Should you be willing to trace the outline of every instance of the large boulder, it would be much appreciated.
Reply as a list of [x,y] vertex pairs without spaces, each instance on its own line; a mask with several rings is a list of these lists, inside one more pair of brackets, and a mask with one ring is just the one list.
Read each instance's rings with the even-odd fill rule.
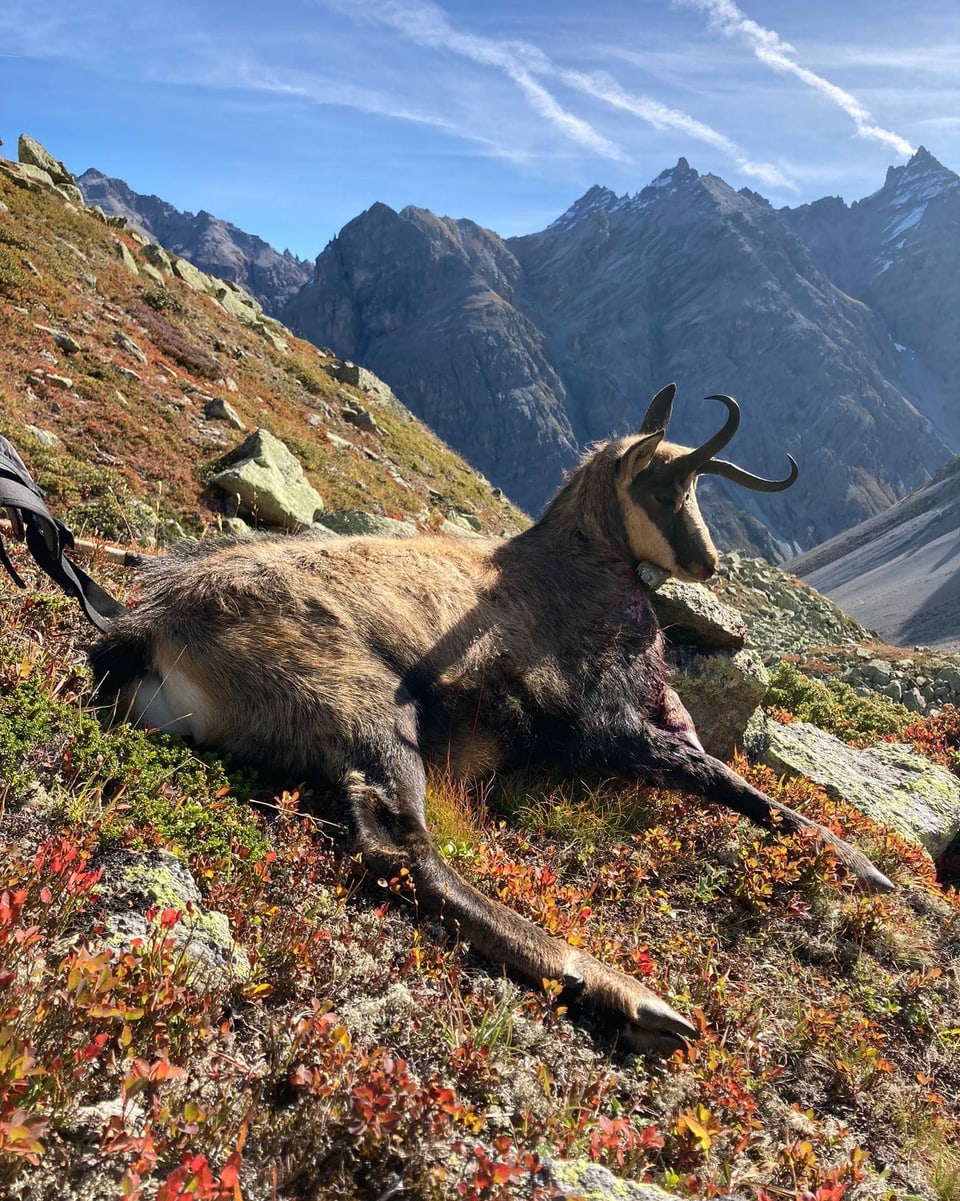
[[809,723],[780,724],[771,721],[768,728],[769,743],[763,760],[780,774],[807,776],[835,797],[844,799],[868,816],[897,830],[901,835],[923,845],[933,858],[938,858],[960,834],[960,780],[901,743],[880,743],[862,750],[851,747]]
[[713,648],[743,648],[746,640],[746,623],[740,614],[722,602],[703,585],[669,579],[649,595],[659,623],[670,640],[685,645]]
[[298,531],[307,530],[324,510],[322,497],[306,479],[301,465],[285,444],[266,430],[258,428],[220,462],[221,468],[210,480],[210,486],[236,500],[239,511],[255,518],[258,523]]
[[745,648],[746,628],[742,617],[701,585],[665,579],[662,570],[643,564],[638,572],[667,640],[667,659],[675,671],[671,683],[689,712],[705,750],[723,760],[743,745],[749,721],[762,701],[770,680],[757,654]]
[[38,168],[47,173],[53,183],[75,185],[75,180],[62,161],[57,160],[37,141],[28,135],[20,134],[18,141],[18,161],[22,164],[28,164]]

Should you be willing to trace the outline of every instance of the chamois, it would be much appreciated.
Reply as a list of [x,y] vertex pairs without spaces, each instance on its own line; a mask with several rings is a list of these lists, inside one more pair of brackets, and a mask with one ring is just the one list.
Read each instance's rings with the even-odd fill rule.
[[740,417],[735,400],[716,395],[728,412],[722,429],[698,449],[664,441],[676,389],[672,384],[655,396],[637,434],[611,441],[589,453],[530,528],[508,540],[270,537],[161,557],[144,570],[137,607],[117,618],[90,654],[102,698],[132,720],[188,736],[299,780],[333,783],[352,845],[371,871],[389,877],[407,867],[420,905],[468,940],[477,952],[534,984],[552,978],[587,1008],[614,1021],[633,1045],[664,1051],[697,1034],[689,1022],[642,984],[534,925],[466,883],[433,847],[424,819],[425,764],[439,764],[462,776],[548,763],[570,774],[600,772],[655,781],[723,804],[768,828],[815,831],[864,887],[893,887],[864,855],[815,823],[764,795],[702,748],[689,716],[668,682],[662,635],[636,568],[645,562],[685,580],[704,580],[715,572],[719,558],[694,496],[698,475],[710,473],[756,490],[779,491],[798,477],[795,462],[784,480],[764,480],[714,456],[734,436]]

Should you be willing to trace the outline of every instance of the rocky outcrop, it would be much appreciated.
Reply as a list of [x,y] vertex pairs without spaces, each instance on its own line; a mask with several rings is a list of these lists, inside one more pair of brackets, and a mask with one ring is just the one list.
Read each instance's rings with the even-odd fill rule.
[[904,836],[921,844],[936,859],[960,835],[960,780],[901,743],[881,743],[860,751],[807,723],[780,724],[773,721],[768,728],[769,743],[763,760],[779,773],[808,776],[833,796],[842,798],[879,823],[891,826]]
[[251,519],[255,524],[273,526],[295,531],[308,530],[322,513],[324,506],[321,496],[306,479],[301,465],[285,445],[266,429],[256,429],[236,448],[220,461],[219,468],[209,481],[211,487],[222,493],[235,507],[230,516],[241,514]]

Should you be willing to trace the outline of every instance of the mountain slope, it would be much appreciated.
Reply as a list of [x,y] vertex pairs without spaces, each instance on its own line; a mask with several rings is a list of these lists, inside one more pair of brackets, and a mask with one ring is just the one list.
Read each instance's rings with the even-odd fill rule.
[[735,192],[715,176],[702,177],[683,159],[633,198],[594,187],[544,233],[504,241],[471,223],[378,205],[353,221],[318,257],[314,278],[283,311],[298,333],[368,364],[390,382],[413,409],[527,507],[537,510],[556,484],[556,468],[574,463],[578,445],[632,428],[649,396],[668,379],[679,379],[682,399],[673,436],[688,442],[708,436],[717,415],[695,399],[718,390],[737,395],[746,416],[731,454],[751,470],[779,476],[788,450],[801,461],[801,481],[788,493],[773,498],[709,484],[712,519],[725,541],[756,547],[807,547],[878,512],[920,484],[948,457],[948,447],[911,402],[888,331],[876,314],[827,279],[788,222],[755,192]]
[[468,513],[487,532],[513,531],[520,514],[371,379],[358,379],[342,362],[301,341],[244,301],[242,295],[159,251],[134,231],[115,229],[24,172],[19,165],[0,159],[0,382],[4,391],[0,430],[17,445],[49,497],[52,509],[77,531],[130,542],[143,512],[179,522],[196,535],[221,522],[225,506],[204,486],[217,459],[243,439],[226,407],[248,428],[265,427],[291,448],[329,509],[355,509],[411,520],[427,527],[439,526],[450,511]]
[[452,221],[412,207],[398,213],[379,203],[347,225],[319,257],[314,277],[283,310],[288,324],[370,367],[407,398],[405,402],[452,446],[469,447],[470,460],[527,510],[536,510],[578,456],[578,442],[566,410],[564,385],[544,354],[542,333],[513,301],[524,272],[506,244],[494,234],[468,221]]
[[960,650],[960,458],[954,459],[933,481],[887,511],[791,561],[787,566],[865,625],[882,633],[889,641],[902,644],[927,644],[945,649]]
[[156,196],[137,193],[121,180],[109,177],[91,167],[76,179],[88,205],[98,205],[106,214],[126,217],[130,225],[142,231],[165,248],[186,258],[201,270],[217,277],[240,284],[256,298],[268,313],[277,315],[285,302],[310,278],[311,266],[286,251],[281,254],[259,237],[249,234],[203,210],[195,214],[179,210]]

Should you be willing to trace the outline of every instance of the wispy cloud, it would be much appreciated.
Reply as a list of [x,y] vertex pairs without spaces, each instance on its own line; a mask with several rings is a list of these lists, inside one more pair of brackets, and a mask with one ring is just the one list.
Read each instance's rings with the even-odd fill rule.
[[676,4],[703,12],[707,15],[711,26],[727,36],[740,38],[750,47],[758,60],[775,71],[792,75],[836,105],[850,117],[859,136],[879,141],[891,147],[900,155],[911,155],[914,149],[908,141],[896,133],[875,124],[867,108],[853,95],[796,61],[794,47],[782,40],[777,33],[760,25],[746,16],[732,0],[673,0]]
[[721,132],[683,112],[669,107],[649,97],[634,95],[626,91],[606,72],[583,73],[563,70],[560,75],[564,83],[608,104],[640,118],[654,128],[676,130],[713,147],[728,156],[745,174],[771,186],[793,189],[796,185],[780,168],[772,164],[752,162],[740,146]]
[[418,45],[447,51],[476,63],[499,70],[518,87],[533,110],[569,138],[591,152],[610,159],[621,159],[625,157],[618,146],[598,131],[588,122],[565,109],[556,98],[533,75],[544,73],[545,59],[535,48],[522,43],[497,40],[460,32],[453,27],[442,10],[432,3],[404,3],[400,0],[379,0],[376,4],[363,0],[327,0],[327,6],[361,19],[390,27]]
[[656,130],[673,129],[725,153],[745,174],[771,186],[793,188],[793,183],[783,170],[773,164],[753,162],[744,150],[724,134],[684,112],[645,96],[630,93],[606,72],[584,72],[562,68],[549,59],[540,49],[526,42],[494,39],[466,33],[454,28],[441,8],[428,0],[325,0],[326,5],[359,19],[390,27],[417,45],[446,51],[502,72],[519,87],[534,110],[582,146],[606,157],[623,159],[622,152],[590,124],[566,110],[539,79],[550,79],[640,119]]

